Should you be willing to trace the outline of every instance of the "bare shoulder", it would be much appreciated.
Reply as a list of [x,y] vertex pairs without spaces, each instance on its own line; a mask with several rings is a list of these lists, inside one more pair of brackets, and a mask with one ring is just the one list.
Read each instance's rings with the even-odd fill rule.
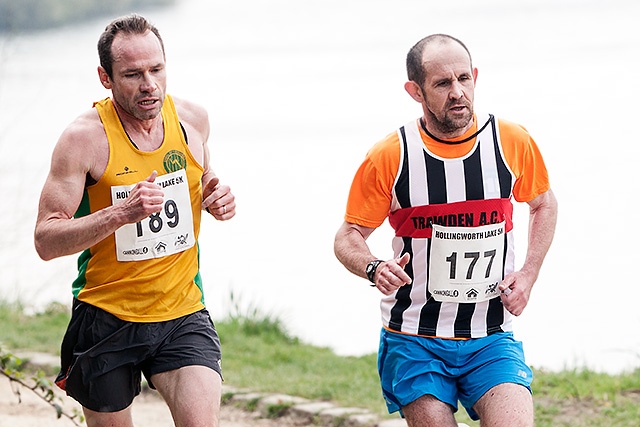
[[173,97],[174,103],[179,117],[182,123],[198,132],[202,137],[205,142],[207,140],[209,133],[209,120],[207,110],[201,105],[185,99]]
[[186,131],[189,149],[196,161],[208,171],[208,154],[207,141],[209,137],[210,128],[208,116],[206,109],[199,104],[179,98],[173,97],[174,102],[179,119]]
[[[85,146],[98,139],[105,143],[107,142],[103,125],[96,110],[95,109],[91,109],[80,115],[68,125],[61,135],[59,142],[64,144],[69,142],[74,143],[86,142],[86,144],[77,144]],[[82,147],[77,148],[82,149]]]
[[106,134],[104,128],[97,112],[94,108],[82,114],[70,123],[62,133],[55,147],[53,157],[54,167],[56,162],[65,164],[74,169],[78,168],[84,172],[88,172],[95,178],[99,178],[103,173],[108,161],[109,153],[109,148]]

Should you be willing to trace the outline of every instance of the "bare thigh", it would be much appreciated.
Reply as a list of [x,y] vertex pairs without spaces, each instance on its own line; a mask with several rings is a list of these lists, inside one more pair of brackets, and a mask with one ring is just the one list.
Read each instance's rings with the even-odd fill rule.
[[531,393],[526,387],[517,384],[509,383],[504,383],[496,386],[487,391],[476,403],[473,408],[480,417],[480,425],[487,427],[534,427],[534,414],[533,401]]
[[457,423],[455,420],[451,406],[437,399],[431,395],[424,395],[402,408],[403,413],[407,422],[408,427],[457,427]]
[[129,407],[121,411],[108,413],[104,412],[96,412],[83,407],[83,410],[87,427],[134,427],[131,412],[131,405]]
[[176,427],[219,427],[219,417],[222,379],[216,371],[204,366],[187,366],[178,369],[153,375],[151,381],[169,406]]

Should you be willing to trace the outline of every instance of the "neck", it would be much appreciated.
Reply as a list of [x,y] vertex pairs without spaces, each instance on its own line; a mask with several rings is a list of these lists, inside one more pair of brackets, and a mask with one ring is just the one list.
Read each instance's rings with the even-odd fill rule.
[[115,101],[112,101],[124,130],[132,144],[141,151],[154,151],[162,145],[164,137],[164,131],[163,122],[161,114],[147,120],[141,120],[132,115],[125,110]]
[[156,126],[158,122],[163,122],[160,114],[148,119],[141,119],[133,115],[121,106],[116,100],[112,98],[114,106],[122,124],[128,131],[142,133],[151,133]]
[[[432,134],[428,129],[424,118],[420,118],[420,123],[422,128],[427,135],[434,140],[441,143],[453,145],[460,144],[467,142],[473,139],[483,131],[494,119],[493,115],[489,115],[489,118],[486,123],[485,123],[471,135],[465,138],[460,140],[442,139]],[[472,120],[469,125],[463,133],[458,136],[463,134],[472,126],[474,121]]]
[[474,126],[474,120],[473,116],[462,128],[454,128],[451,123],[448,127],[440,122],[439,122],[433,117],[426,113],[420,120],[423,128],[425,129],[426,133],[438,140],[454,140],[462,136]]

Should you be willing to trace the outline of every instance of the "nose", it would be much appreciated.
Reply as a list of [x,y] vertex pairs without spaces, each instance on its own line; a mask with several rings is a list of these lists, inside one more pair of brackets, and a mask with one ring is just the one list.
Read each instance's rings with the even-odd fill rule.
[[452,83],[450,94],[450,98],[453,99],[460,99],[465,94],[464,90],[464,86],[459,82],[457,80]]
[[150,92],[154,90],[155,88],[155,82],[152,76],[149,72],[144,72],[142,81],[140,85],[140,90],[143,92]]

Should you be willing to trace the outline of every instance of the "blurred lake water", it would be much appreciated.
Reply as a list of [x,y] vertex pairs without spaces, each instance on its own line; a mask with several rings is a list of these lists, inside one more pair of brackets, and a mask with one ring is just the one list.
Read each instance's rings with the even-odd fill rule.
[[[504,0],[441,2],[419,0],[233,1],[182,0],[170,8],[139,11],[159,27],[166,45],[169,93],[199,102],[208,109],[212,125],[210,144],[214,169],[237,196],[238,216],[225,224],[204,220],[201,236],[201,262],[207,302],[215,321],[233,311],[232,292],[241,311],[256,308],[280,317],[293,334],[312,344],[331,347],[339,354],[358,355],[376,351],[380,324],[377,292],[342,267],[333,255],[333,237],[341,221],[352,176],[368,149],[380,139],[422,112],[404,91],[406,51],[423,36],[442,31],[465,41],[479,70],[475,107],[525,125],[543,151],[561,209],[556,237],[527,309],[515,322],[516,336],[523,340],[530,365],[548,369],[587,367],[600,371],[619,372],[640,366],[640,314],[636,302],[639,229],[634,199],[638,193],[637,164],[640,146],[636,131],[640,85],[635,84],[640,47],[640,3],[631,1],[526,0],[515,2]],[[65,126],[94,102],[109,95],[97,78],[96,40],[110,18],[37,33],[0,36],[0,179],[3,191],[0,260],[0,297],[38,309],[53,301],[70,303],[76,255],[45,262],[36,256],[32,238],[39,194],[47,173],[52,149]],[[516,207],[517,241],[520,265],[525,256],[527,233],[527,206]],[[391,257],[390,228],[385,225],[369,238],[376,256]]]

